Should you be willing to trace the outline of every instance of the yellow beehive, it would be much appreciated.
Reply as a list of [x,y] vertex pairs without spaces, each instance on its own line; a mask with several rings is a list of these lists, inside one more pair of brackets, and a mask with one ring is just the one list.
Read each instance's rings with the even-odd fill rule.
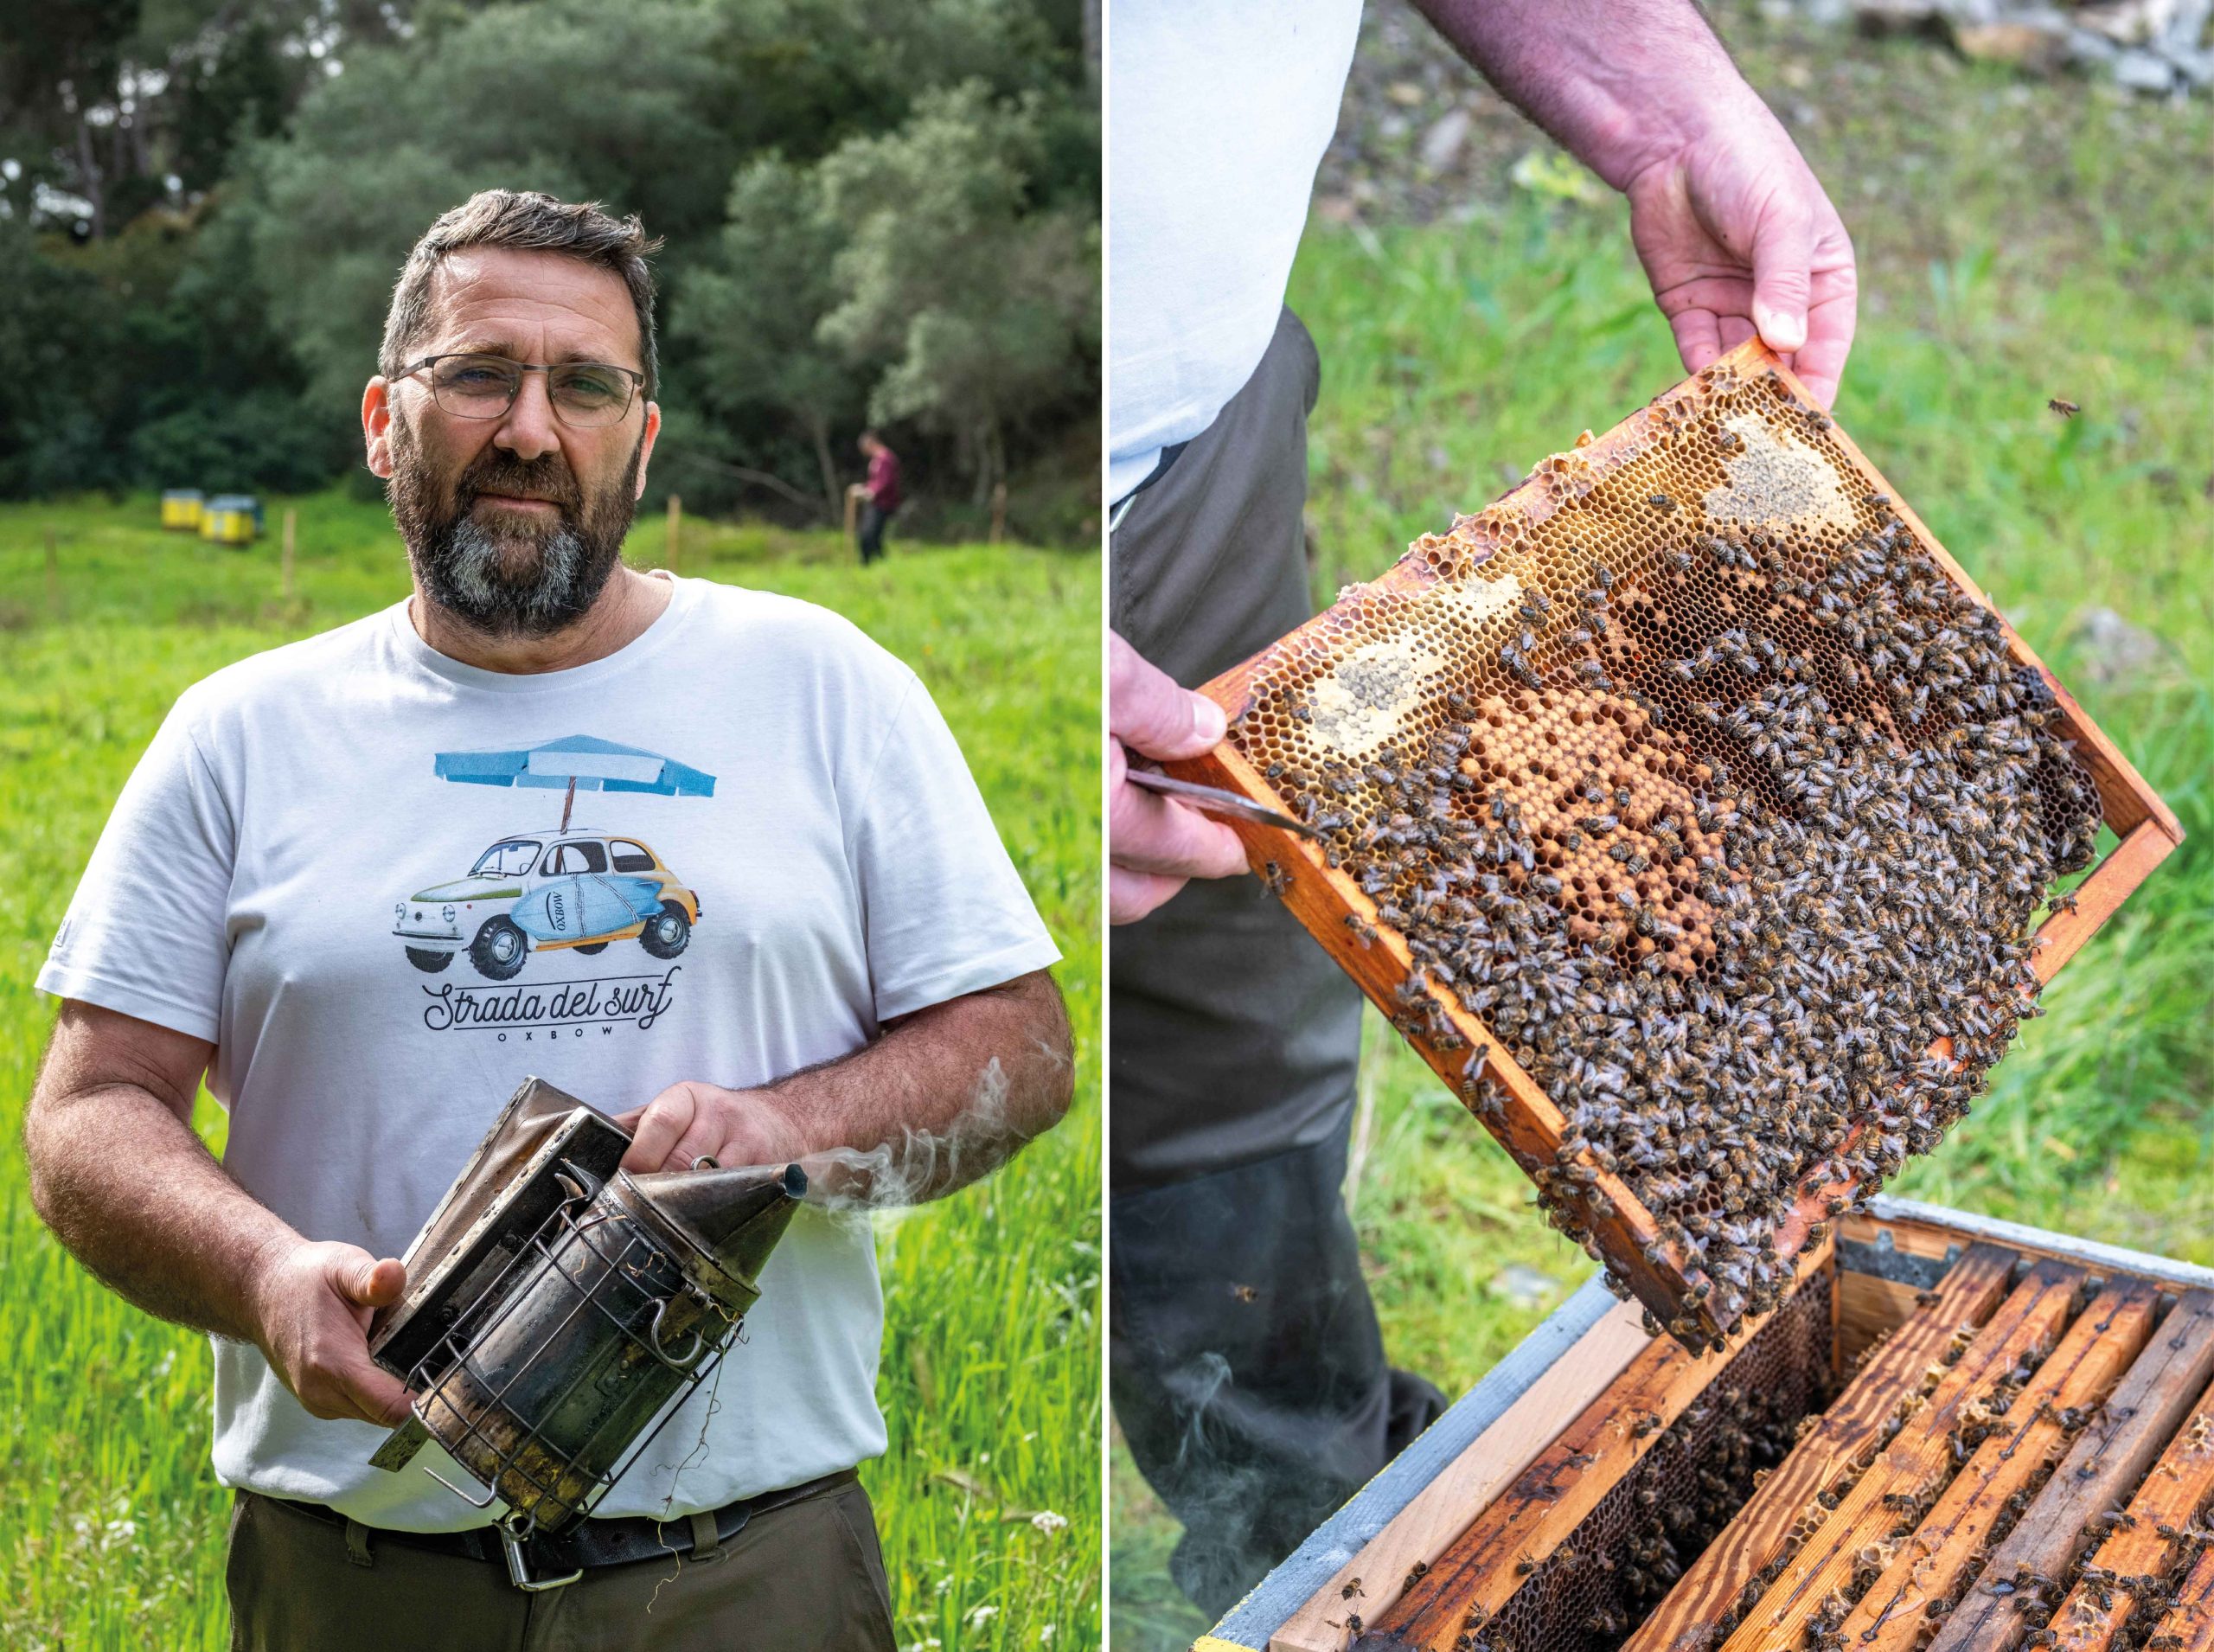
[[168,490],[162,495],[160,507],[160,523],[164,529],[194,531],[200,528],[203,513],[203,495],[198,490]]
[[209,500],[201,513],[200,531],[202,538],[218,543],[237,545],[251,543],[257,537],[259,511],[250,496],[222,495]]

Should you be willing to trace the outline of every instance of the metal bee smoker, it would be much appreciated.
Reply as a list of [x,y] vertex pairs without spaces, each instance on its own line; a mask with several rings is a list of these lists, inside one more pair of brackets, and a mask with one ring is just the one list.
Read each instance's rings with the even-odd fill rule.
[[403,1299],[372,1322],[369,1354],[417,1394],[410,1417],[369,1459],[396,1472],[433,1439],[480,1485],[476,1491],[425,1470],[476,1508],[505,1503],[498,1522],[517,1586],[540,1588],[525,1576],[520,1544],[535,1534],[557,1534],[576,1525],[643,1452],[696,1385],[713,1370],[759,1294],[758,1277],[808,1185],[800,1166],[719,1169],[632,1175],[617,1168],[631,1138],[606,1115],[534,1078],[515,1093],[405,1256],[410,1283]]

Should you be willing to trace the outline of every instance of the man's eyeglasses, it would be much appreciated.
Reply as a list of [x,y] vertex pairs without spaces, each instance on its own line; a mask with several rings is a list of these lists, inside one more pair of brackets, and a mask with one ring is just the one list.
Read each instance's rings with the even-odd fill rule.
[[455,353],[427,356],[392,375],[394,380],[426,373],[434,403],[445,413],[462,419],[487,419],[504,417],[515,403],[526,373],[546,373],[549,401],[557,418],[573,428],[605,427],[622,421],[645,378],[642,372],[616,364],[578,361],[548,365],[523,363],[494,354]]

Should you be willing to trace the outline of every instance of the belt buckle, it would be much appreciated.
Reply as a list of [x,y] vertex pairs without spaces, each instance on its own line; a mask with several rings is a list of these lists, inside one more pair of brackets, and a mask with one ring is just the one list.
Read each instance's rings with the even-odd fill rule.
[[504,1522],[497,1527],[512,1585],[521,1591],[533,1593],[552,1591],[573,1583],[583,1576],[583,1568],[579,1567],[566,1576],[556,1578],[533,1579],[521,1540]]

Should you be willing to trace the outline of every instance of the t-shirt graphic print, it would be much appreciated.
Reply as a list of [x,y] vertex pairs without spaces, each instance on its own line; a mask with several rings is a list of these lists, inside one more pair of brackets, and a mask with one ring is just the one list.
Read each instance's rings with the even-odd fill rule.
[[[701,918],[701,899],[639,832],[619,833],[573,821],[578,791],[712,798],[715,776],[656,752],[579,733],[520,748],[438,752],[433,765],[438,778],[464,784],[560,790],[558,826],[539,830],[517,804],[517,826],[474,854],[464,875],[434,881],[394,902],[391,929],[409,964],[424,975],[458,976],[425,987],[424,1024],[435,1030],[487,1031],[530,1042],[625,1025],[649,1030],[669,1006],[681,958]],[[596,971],[573,967],[624,942],[635,942]],[[551,966],[518,981],[535,958]]]
[[[229,1111],[226,1170],[304,1235],[400,1255],[515,1087],[534,1075],[612,1115],[688,1079],[745,1089],[856,1051],[894,1019],[1046,966],[1058,958],[944,723],[915,674],[843,619],[811,604],[695,579],[676,579],[663,613],[616,654],[561,672],[489,672],[439,655],[415,633],[406,605],[229,666],[182,694],[117,799],[38,985],[209,1041],[208,1091]],[[742,1340],[599,1507],[605,1514],[685,1514],[846,1468],[884,1449],[873,1391],[882,1316],[869,1223],[806,1206],[769,1262]],[[214,1463],[224,1482],[330,1504],[373,1527],[454,1530],[487,1521],[429,1476],[462,1477],[435,1447],[397,1475],[368,1465],[380,1430],[308,1417],[250,1345],[216,1341]]]

